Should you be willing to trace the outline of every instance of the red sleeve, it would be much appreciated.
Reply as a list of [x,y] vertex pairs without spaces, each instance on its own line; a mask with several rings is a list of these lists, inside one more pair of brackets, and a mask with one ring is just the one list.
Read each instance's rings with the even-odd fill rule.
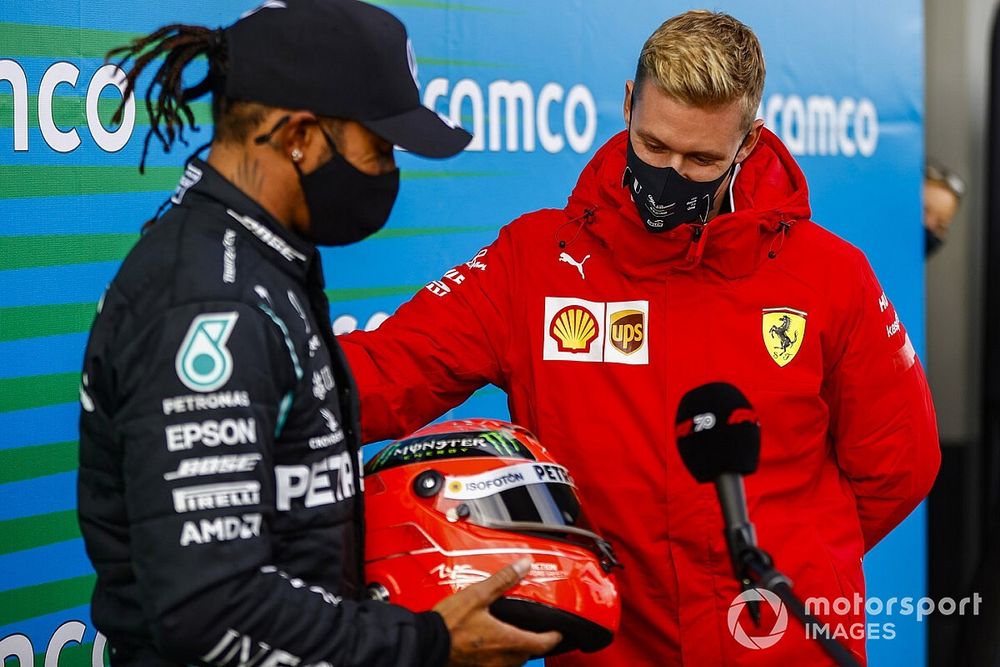
[[831,410],[831,433],[839,465],[848,479],[855,494],[866,550],[870,550],[898,524],[925,498],[934,482],[940,463],[940,452],[934,408],[924,372],[909,337],[866,259],[859,256],[856,286],[849,291],[853,297],[848,305],[840,345],[841,353],[828,376],[824,392]]
[[338,338],[357,382],[361,405],[362,438],[365,443],[390,438],[398,438],[426,424],[462,402],[481,386],[492,383],[503,388],[505,374],[503,361],[511,327],[512,274],[509,232],[505,226],[494,243],[479,251],[474,258],[446,272],[441,279],[430,282],[376,330],[368,332],[357,331]]

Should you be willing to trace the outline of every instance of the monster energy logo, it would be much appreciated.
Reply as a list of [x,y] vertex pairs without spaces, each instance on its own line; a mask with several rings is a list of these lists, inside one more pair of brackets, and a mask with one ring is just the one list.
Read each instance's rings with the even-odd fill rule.
[[503,431],[487,431],[476,433],[464,433],[442,434],[404,440],[390,445],[381,451],[369,464],[367,472],[371,473],[417,461],[486,456],[519,458],[535,460],[529,451],[513,436]]
[[514,439],[505,433],[501,432],[485,432],[481,437],[491,444],[497,452],[507,456],[519,456],[521,448],[520,444]]

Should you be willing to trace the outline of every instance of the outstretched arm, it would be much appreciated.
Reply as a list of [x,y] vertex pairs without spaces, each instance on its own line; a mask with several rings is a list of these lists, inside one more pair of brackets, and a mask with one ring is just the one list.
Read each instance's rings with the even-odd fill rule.
[[358,386],[361,403],[362,438],[365,442],[400,437],[432,420],[462,402],[483,385],[491,383],[503,388],[506,384],[505,353],[511,328],[517,325],[511,321],[514,260],[508,230],[504,228],[495,242],[483,249],[472,259],[446,272],[442,278],[431,282],[375,331],[352,333],[339,338]]

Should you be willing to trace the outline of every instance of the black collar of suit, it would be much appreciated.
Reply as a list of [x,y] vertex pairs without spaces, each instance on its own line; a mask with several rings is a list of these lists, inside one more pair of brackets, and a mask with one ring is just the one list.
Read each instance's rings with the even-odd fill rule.
[[267,260],[304,282],[311,274],[321,276],[319,253],[314,245],[284,226],[258,203],[247,195],[205,161],[195,158],[186,165],[185,171],[171,199],[173,205],[197,207],[209,203],[221,205],[226,216],[234,222],[241,232],[250,235],[266,247],[262,253]]

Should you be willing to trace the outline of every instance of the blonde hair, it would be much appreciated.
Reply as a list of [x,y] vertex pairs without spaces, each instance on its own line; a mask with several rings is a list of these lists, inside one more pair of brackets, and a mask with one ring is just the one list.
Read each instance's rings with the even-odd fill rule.
[[635,79],[636,97],[641,84],[650,79],[667,95],[687,104],[699,107],[717,107],[737,100],[741,103],[745,128],[749,128],[756,116],[762,95],[765,78],[765,64],[759,41],[751,29],[728,14],[701,10],[691,10],[667,20],[645,42],[639,58]]

